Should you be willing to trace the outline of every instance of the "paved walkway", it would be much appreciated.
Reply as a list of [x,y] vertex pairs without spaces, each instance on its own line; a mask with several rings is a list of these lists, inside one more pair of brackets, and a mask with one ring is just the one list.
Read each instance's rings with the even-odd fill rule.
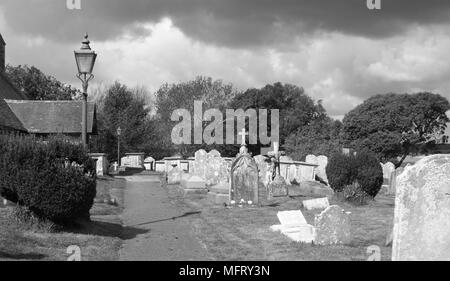
[[158,176],[142,175],[125,177],[127,181],[125,193],[125,208],[122,215],[122,219],[124,226],[124,239],[122,248],[120,251],[120,260],[127,260],[148,261],[157,260],[203,260],[207,259],[206,251],[199,241],[194,237],[192,228],[189,222],[189,212],[182,210],[169,202],[167,191],[162,188]]

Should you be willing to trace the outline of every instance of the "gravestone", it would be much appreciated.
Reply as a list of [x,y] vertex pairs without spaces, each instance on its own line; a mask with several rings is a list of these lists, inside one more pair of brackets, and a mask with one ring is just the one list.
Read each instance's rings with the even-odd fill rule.
[[210,203],[218,205],[228,205],[230,202],[230,183],[222,182],[221,182],[216,185],[209,187],[209,191],[207,195],[207,199]]
[[281,224],[271,226],[271,231],[279,231],[290,239],[297,242],[306,243],[313,243],[315,234],[314,227],[308,224],[301,211],[297,211],[286,211],[278,212],[277,216]]
[[304,165],[300,165],[300,166],[297,171],[296,181],[300,183],[302,182],[315,181],[315,170],[316,166],[314,164],[308,163]]
[[296,179],[298,173],[297,170],[297,165],[293,164],[291,164],[288,169],[287,178],[286,177],[286,182],[291,185],[295,183],[299,183]]
[[270,183],[268,187],[269,195],[268,197],[269,199],[273,197],[284,197],[288,196],[288,190],[286,181],[283,176],[277,175],[274,180]]
[[326,172],[326,168],[328,164],[328,157],[322,155],[317,157],[318,166],[317,171],[318,176],[327,183],[328,183],[328,180]]
[[205,150],[201,149],[202,150],[198,150],[195,154],[195,159],[192,165],[193,171],[191,172],[192,174],[203,178],[204,180],[206,177],[208,154]]
[[152,171],[156,168],[154,166],[155,162],[155,159],[151,157],[148,157],[144,159],[144,166],[146,170]]
[[133,168],[140,168],[144,169],[144,159],[145,153],[125,153],[126,156],[121,158],[121,166]]
[[293,162],[292,158],[288,156],[280,156],[280,174],[286,181],[286,183],[291,184],[287,181],[289,169],[290,166]]
[[327,197],[323,198],[322,198],[307,200],[305,200],[301,203],[303,203],[303,207],[307,210],[321,209],[325,209],[329,207],[330,205]]
[[340,206],[334,205],[329,207],[320,214],[315,216],[315,236],[314,243],[318,245],[327,245],[346,244],[350,243],[351,239],[350,212],[346,213]]
[[239,153],[236,158],[232,164],[231,169],[231,187],[230,196],[231,204],[246,204],[250,205],[259,203],[258,188],[258,180],[259,176],[258,169],[257,165],[255,161],[248,152],[246,147],[242,146]]
[[308,163],[316,165],[318,165],[318,161],[316,156],[314,155],[307,155],[305,159],[305,162]]
[[450,261],[450,155],[434,155],[423,158],[413,166],[407,167],[397,179],[397,186],[395,204],[394,226],[393,231],[393,241],[392,260],[397,261],[408,261],[423,260],[430,261],[445,260]]
[[225,183],[229,182],[229,174],[227,170],[227,164],[225,160],[221,156],[219,152],[215,150],[208,153],[206,159],[206,163],[205,178],[207,186],[217,185],[220,181]]
[[271,181],[272,173],[272,167],[271,163],[267,162],[267,157],[260,155],[254,157],[256,163],[258,167],[259,177],[260,182],[261,182],[266,188]]
[[171,185],[178,184],[181,182],[182,175],[184,174],[183,170],[177,166],[175,166],[167,175],[167,183]]

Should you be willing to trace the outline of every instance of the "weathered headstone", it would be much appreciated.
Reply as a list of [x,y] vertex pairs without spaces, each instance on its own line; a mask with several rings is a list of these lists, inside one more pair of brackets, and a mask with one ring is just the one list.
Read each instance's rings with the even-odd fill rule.
[[277,175],[273,181],[269,184],[268,188],[269,194],[269,198],[276,197],[284,197],[288,196],[288,191],[287,184],[283,176]]
[[322,198],[307,200],[305,200],[301,203],[303,203],[303,207],[307,210],[321,209],[325,209],[329,207],[330,205],[327,197],[323,198]]
[[228,205],[230,202],[230,183],[221,182],[216,185],[209,187],[209,191],[207,195],[207,198],[210,203],[218,205],[224,205],[222,204]]
[[144,159],[144,166],[146,170],[148,170],[152,171],[156,168],[154,166],[155,162],[155,159],[151,157],[148,157]]
[[305,162],[308,163],[316,165],[318,165],[318,161],[316,156],[314,155],[307,155],[305,159]]
[[450,155],[433,155],[422,159],[413,166],[407,167],[404,171],[397,179],[397,183],[393,237],[392,261],[408,261],[421,260],[432,261],[443,260],[450,261]]
[[314,240],[314,227],[308,224],[307,223],[302,213],[298,210],[299,211],[288,211],[278,212],[277,216],[281,224],[277,225],[271,226],[271,231],[279,231],[286,236],[292,240],[297,242],[308,243],[312,243]]
[[286,181],[289,184],[300,183],[296,181],[297,174],[297,165],[293,164],[291,164],[288,169],[288,171]]
[[351,239],[350,213],[346,213],[342,208],[336,205],[334,205],[329,207],[320,214],[315,217],[315,236],[314,243],[320,245],[325,245],[346,244],[350,243]]
[[317,173],[319,177],[323,180],[328,183],[328,180],[326,172],[326,168],[328,164],[328,157],[322,155],[317,157],[317,161],[319,166],[317,168]]
[[182,176],[184,173],[182,169],[176,166],[167,174],[167,183],[172,185],[175,184],[179,184],[181,181]]
[[193,171],[190,173],[201,177],[204,179],[206,178],[207,164],[208,153],[205,150],[201,149],[202,150],[198,150],[195,154],[195,159],[193,163]]
[[259,200],[258,191],[258,180],[259,176],[258,169],[257,165],[255,161],[248,152],[245,146],[242,146],[240,152],[232,164],[231,171],[231,186],[230,197],[231,203],[240,204],[246,204],[250,205],[254,204],[258,204]]
[[266,188],[271,181],[272,174],[272,170],[271,163],[267,162],[268,158],[264,156],[260,155],[254,157],[256,163],[258,167],[259,177],[260,182],[262,182]]
[[145,168],[144,165],[144,159],[145,153],[125,153],[126,156],[121,158],[121,166],[133,168]]
[[228,182],[228,176],[227,165],[225,161],[221,156],[219,152],[215,150],[213,150],[207,154],[206,165],[205,178],[207,186],[217,185],[219,182]]

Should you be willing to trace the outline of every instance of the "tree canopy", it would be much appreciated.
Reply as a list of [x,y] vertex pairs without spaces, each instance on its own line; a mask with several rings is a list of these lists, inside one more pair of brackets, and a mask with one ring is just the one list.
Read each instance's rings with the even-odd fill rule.
[[446,125],[449,121],[446,113],[450,108],[450,104],[448,100],[440,95],[426,92],[413,94],[395,94],[377,95],[370,98],[347,114],[344,118],[343,123],[343,139],[344,143],[352,148],[360,150],[367,149],[377,154],[380,161],[392,161],[399,167],[405,158],[416,149],[432,143],[445,132]]
[[6,73],[11,82],[16,86],[16,88],[25,93],[31,100],[69,100],[76,99],[81,96],[81,92],[74,88],[59,81],[55,78],[49,75],[44,74],[41,70],[33,66],[22,65],[14,66],[7,65],[6,69]]
[[[250,89],[236,96],[230,104],[230,108],[241,108],[245,110],[252,108],[257,110],[262,109],[280,109],[280,143],[284,144],[286,139],[292,134],[294,134],[300,129],[307,125],[314,120],[326,116],[326,112],[320,101],[315,104],[314,100],[305,93],[303,88],[290,84],[283,84],[279,82],[272,85],[267,85],[260,89]],[[261,145],[254,147],[250,147],[251,151],[259,152]],[[270,122],[268,122],[269,126],[268,130],[270,131]]]
[[92,142],[91,146],[93,150],[104,152],[115,158],[117,151],[117,129],[120,127],[122,131],[120,138],[121,152],[152,152],[157,149],[153,147],[152,140],[156,138],[151,134],[154,132],[150,116],[150,108],[147,104],[147,94],[136,89],[130,89],[124,85],[116,82],[107,88],[106,92],[98,98],[97,102],[98,108],[98,122],[99,134]]

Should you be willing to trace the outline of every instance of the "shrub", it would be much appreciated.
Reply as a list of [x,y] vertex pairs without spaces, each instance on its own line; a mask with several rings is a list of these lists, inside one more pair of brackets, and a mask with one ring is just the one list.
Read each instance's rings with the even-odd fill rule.
[[359,205],[365,205],[367,202],[369,196],[361,187],[358,182],[353,182],[355,183],[345,186],[345,187],[343,191],[343,196],[345,200],[354,204]]
[[94,163],[89,157],[83,147],[72,143],[59,137],[53,138],[45,142],[37,140],[30,136],[22,136],[0,135],[0,194],[5,198],[21,206],[25,206],[37,216],[61,224],[67,223],[82,217],[87,217],[96,193],[96,183]]
[[365,192],[368,196],[375,197],[378,193],[382,186],[383,180],[383,175],[381,166],[376,157],[372,154],[368,152],[359,152],[354,155],[346,155],[342,153],[337,153],[332,156],[326,168],[326,171],[330,186],[336,192],[341,192],[347,188],[349,192],[358,189]]
[[361,187],[363,191],[373,198],[377,195],[381,188],[383,183],[383,172],[380,163],[377,159],[372,153],[368,152],[361,152],[356,155],[355,160],[356,176],[356,180]]
[[354,161],[354,156],[341,153],[334,153],[331,157],[326,168],[326,172],[329,183],[331,187],[335,192],[339,192],[343,191],[344,187],[348,185],[352,184],[355,178],[355,173],[353,165]]

